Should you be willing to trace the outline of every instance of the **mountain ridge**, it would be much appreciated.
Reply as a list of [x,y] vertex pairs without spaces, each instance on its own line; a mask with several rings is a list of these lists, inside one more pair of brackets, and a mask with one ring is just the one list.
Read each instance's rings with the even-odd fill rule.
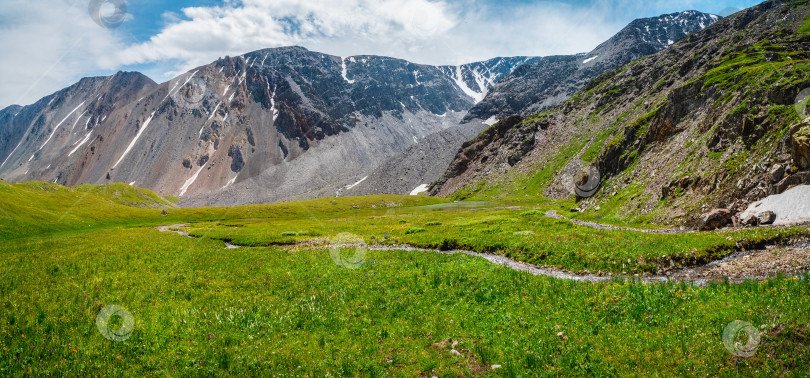
[[[84,183],[101,184],[112,181],[136,184],[166,194],[194,197],[201,204],[224,204],[236,197],[240,203],[270,202],[300,196],[321,196],[354,181],[356,175],[426,135],[456,124],[460,115],[475,103],[469,92],[481,91],[530,57],[499,58],[457,67],[452,77],[447,68],[412,63],[399,59],[375,56],[338,57],[293,47],[259,50],[235,57],[227,57],[197,68],[159,85],[141,74],[121,72],[108,77],[86,78],[27,107],[9,107],[1,113],[7,121],[0,125],[0,135],[8,135],[0,149],[3,163],[0,173],[9,180],[46,180],[68,185]],[[299,175],[310,177],[294,187],[275,177],[273,171],[286,171],[291,163],[322,143],[334,161],[346,160],[343,172],[325,168],[318,171],[317,165],[326,163],[312,156],[306,160],[316,167],[306,167],[303,160],[293,164]],[[202,196],[260,176],[266,172],[273,182],[261,184],[265,193],[225,195],[210,201]],[[121,93],[103,86],[112,79],[120,88],[131,88]],[[475,80],[476,90],[467,77],[481,79],[480,67],[488,68],[486,79]],[[343,144],[324,141],[341,136]],[[355,151],[345,149],[350,144]]]
[[563,56],[551,56],[535,59],[518,67],[494,86],[464,117],[460,124],[429,137],[422,143],[410,147],[400,154],[391,158],[370,174],[363,183],[346,191],[346,195],[356,195],[386,193],[408,194],[417,186],[425,186],[441,178],[444,168],[450,165],[457,150],[467,141],[482,132],[502,117],[517,109],[523,112],[533,108],[546,108],[562,102],[600,75],[644,55],[654,52],[669,46],[669,42],[717,21],[720,17],[693,11],[683,12],[636,20],[588,53]]
[[430,190],[431,194],[463,198],[497,197],[522,198],[528,197],[569,198],[574,195],[574,179],[582,169],[592,165],[601,173],[601,190],[593,197],[582,201],[579,208],[602,217],[618,217],[621,213],[639,219],[695,226],[700,220],[699,215],[713,208],[727,208],[733,213],[743,211],[749,203],[797,185],[810,183],[810,173],[799,163],[806,160],[800,131],[805,129],[792,101],[803,88],[810,87],[810,34],[808,30],[810,7],[807,1],[771,1],[737,13],[683,39],[667,49],[602,75],[562,105],[544,112],[508,118],[465,144],[446,173]]

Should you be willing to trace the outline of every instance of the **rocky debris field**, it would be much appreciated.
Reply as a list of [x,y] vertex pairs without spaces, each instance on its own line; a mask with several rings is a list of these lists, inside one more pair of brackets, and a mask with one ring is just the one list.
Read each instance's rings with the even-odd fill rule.
[[763,280],[774,277],[780,274],[788,276],[797,276],[810,272],[810,245],[806,244],[787,248],[775,248],[762,251],[744,252],[739,252],[731,255],[722,260],[716,261],[698,268],[686,270],[673,274],[672,278],[685,281],[696,280],[719,281],[727,279],[733,283],[739,283],[748,280]]

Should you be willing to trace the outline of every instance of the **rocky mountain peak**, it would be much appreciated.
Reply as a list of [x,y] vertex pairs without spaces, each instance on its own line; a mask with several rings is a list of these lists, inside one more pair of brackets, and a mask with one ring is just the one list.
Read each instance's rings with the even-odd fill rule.
[[688,11],[635,20],[619,32],[587,54],[546,57],[532,61],[517,69],[492,88],[488,95],[465,116],[465,122],[476,120],[490,120],[489,123],[514,114],[531,114],[560,104],[599,75],[637,59],[664,49],[676,41],[719,20],[719,16],[693,11]]

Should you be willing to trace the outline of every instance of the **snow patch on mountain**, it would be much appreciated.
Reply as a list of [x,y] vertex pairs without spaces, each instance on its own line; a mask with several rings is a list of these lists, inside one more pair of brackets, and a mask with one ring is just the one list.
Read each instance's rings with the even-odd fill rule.
[[119,159],[116,163],[112,168],[116,168],[127,155],[131,150],[137,142],[153,118],[155,113],[154,110],[146,121],[145,121],[136,135],[132,141]]
[[410,193],[411,197],[412,196],[418,195],[425,192],[429,189],[429,185],[427,184],[422,184],[416,188],[412,191]]
[[463,79],[462,66],[456,66],[456,70],[453,79],[458,87],[468,96],[474,99],[474,101],[476,104],[483,100],[485,96],[485,94],[477,92],[470,88],[467,84]]
[[232,178],[232,179],[228,181],[224,187],[222,189],[226,188],[235,183],[236,180],[238,176],[238,173],[237,175]]
[[73,114],[86,103],[84,102],[83,102],[72,111],[61,121],[55,126],[51,134],[35,153],[29,158],[29,162],[33,159],[37,152],[41,151],[48,143],[52,138],[55,134],[59,127]]
[[368,175],[357,182],[353,184],[349,185],[348,185],[344,188],[347,190],[351,189],[355,187],[363,182],[368,179]]
[[345,57],[341,59],[342,63],[342,76],[345,81],[349,84],[354,84],[356,80],[350,80],[347,75],[348,71]]
[[180,189],[180,194],[178,195],[182,196],[186,193],[189,188],[197,179],[199,175],[206,166],[207,164],[200,167],[200,168],[192,177],[188,179]]
[[72,156],[75,152],[79,150],[90,138],[92,134],[92,132],[89,132],[79,143],[68,155],[68,157]]

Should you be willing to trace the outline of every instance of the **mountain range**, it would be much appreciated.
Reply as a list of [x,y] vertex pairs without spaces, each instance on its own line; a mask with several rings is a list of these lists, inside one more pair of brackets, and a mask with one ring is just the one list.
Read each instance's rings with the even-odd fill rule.
[[460,145],[481,132],[503,115],[546,107],[561,102],[601,74],[647,54],[664,49],[677,39],[717,21],[718,17],[692,11],[636,21],[590,53],[564,57],[505,57],[459,66],[428,66],[380,56],[337,57],[294,47],[261,50],[234,57],[225,57],[159,85],[140,73],[123,72],[107,77],[86,78],[29,106],[12,106],[0,111],[0,178],[11,181],[43,180],[69,185],[121,182],[180,197],[184,206],[237,205],[330,196],[381,193],[418,193],[443,174]]
[[664,49],[676,41],[719,20],[719,16],[693,11],[686,11],[657,17],[637,19],[589,53],[563,56],[552,56],[535,59],[517,68],[492,87],[483,99],[467,112],[459,125],[442,131],[429,137],[387,161],[369,175],[367,180],[346,192],[355,195],[363,195],[385,193],[408,194],[411,187],[423,189],[431,183],[439,179],[461,145],[480,133],[500,119],[516,114],[528,114],[560,104],[602,74],[637,59]]

